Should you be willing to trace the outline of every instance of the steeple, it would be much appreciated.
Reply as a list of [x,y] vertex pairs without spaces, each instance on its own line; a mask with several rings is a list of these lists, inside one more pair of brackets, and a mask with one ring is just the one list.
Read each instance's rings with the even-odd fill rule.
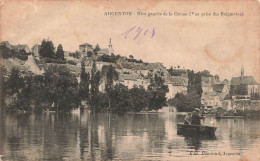
[[244,76],[244,67],[242,63],[241,70],[241,78],[245,77]]
[[114,54],[114,51],[112,47],[111,39],[110,37],[108,48],[109,46],[108,51],[109,49],[109,55]]
[[241,73],[241,78],[245,77],[244,76],[244,69],[243,62],[243,58],[242,56],[242,60]]

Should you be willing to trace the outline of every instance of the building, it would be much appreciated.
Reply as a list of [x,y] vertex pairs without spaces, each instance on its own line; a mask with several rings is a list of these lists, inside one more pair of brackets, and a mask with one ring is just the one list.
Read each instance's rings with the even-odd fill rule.
[[27,60],[25,62],[24,67],[25,65],[28,69],[28,70],[37,75],[41,75],[45,72],[43,70],[39,68],[39,67],[36,63],[33,56],[31,55],[29,55]]
[[33,46],[31,50],[33,55],[36,59],[39,59],[40,55],[39,53],[40,51],[41,45],[36,44],[36,45]]
[[[253,76],[244,76],[244,68],[242,64],[241,71],[241,76],[239,77],[234,77],[231,79],[230,86],[230,93],[233,95],[252,95],[258,93],[259,95],[259,89],[260,91],[259,85],[258,81],[257,83]],[[242,94],[236,93],[236,89],[241,88],[239,87],[244,86],[246,88],[246,92]]]
[[187,94],[187,87],[186,85],[180,77],[177,77],[173,76],[175,77],[166,78],[165,81],[165,85],[168,85],[169,92],[167,94],[166,92],[166,97],[167,99],[171,99],[174,98],[177,93],[180,93]]
[[208,108],[213,108],[215,109],[219,107],[222,107],[222,103],[217,93],[218,92],[210,91],[212,92],[208,92],[202,93],[201,102],[202,106]]
[[213,84],[212,87],[213,87],[213,91],[219,93],[224,93],[228,94],[229,92],[229,86],[225,84]]
[[93,55],[93,46],[92,45],[88,43],[84,43],[84,44],[79,45],[79,48],[80,52],[87,52],[85,53],[91,52]]
[[110,38],[108,47],[109,53],[108,52],[109,55],[114,54],[114,50],[112,46],[111,38]]
[[99,49],[101,50],[97,51],[97,55],[101,56],[104,55],[108,55],[109,53],[109,52],[108,48],[102,48],[104,49]]

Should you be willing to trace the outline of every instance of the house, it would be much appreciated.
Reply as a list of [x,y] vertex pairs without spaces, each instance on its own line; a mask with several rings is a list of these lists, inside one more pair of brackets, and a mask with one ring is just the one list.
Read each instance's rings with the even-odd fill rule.
[[155,63],[149,63],[146,67],[147,70],[152,72],[153,74],[157,73],[165,75],[167,75],[168,71],[167,70],[163,65],[162,63],[157,62]]
[[27,60],[25,62],[24,66],[28,68],[29,70],[30,71],[35,74],[37,75],[41,75],[45,72],[43,70],[39,68],[39,67],[36,63],[33,56],[31,55],[29,55]]
[[248,95],[252,95],[256,93],[260,94],[259,93],[260,87],[259,88],[259,83],[257,82],[256,81],[253,76],[244,76],[244,68],[242,64],[241,71],[241,76],[239,77],[232,77],[230,84],[230,89],[231,93],[234,93],[234,90],[240,86],[240,85],[244,85],[246,88],[246,94]]
[[202,82],[204,82],[210,85],[210,86],[214,84],[217,84],[217,81],[214,76],[207,76],[209,77],[202,76],[201,78]]
[[217,92],[212,91],[207,93],[202,93],[201,102],[202,106],[208,108],[213,108],[215,109],[219,107],[222,107],[222,103],[217,93]]
[[147,76],[149,71],[145,66],[143,63],[132,63],[133,65],[132,70],[136,73],[144,75],[142,76]]
[[109,52],[108,48],[102,48],[104,49],[99,49],[101,50],[97,51],[97,55],[101,56],[104,55],[108,55],[109,53]]
[[32,52],[32,53],[36,59],[39,59],[40,55],[39,53],[40,51],[41,45],[40,45],[37,44],[33,46],[31,50]]
[[93,52],[94,54],[93,47],[92,45],[88,43],[84,43],[84,44],[79,45],[79,48],[80,52],[89,53],[90,51],[93,55]]
[[169,92],[166,94],[166,98],[169,99],[170,99],[174,98],[177,93],[181,93],[186,94],[187,92],[187,86],[185,86],[185,85],[179,77],[169,77],[171,78],[166,78],[165,80],[165,84],[168,85]]
[[140,87],[138,86],[142,86],[146,89],[147,89],[150,83],[148,80],[144,79],[138,74],[134,73],[128,74],[119,73],[119,78],[118,80],[114,82],[114,86],[116,84],[120,84],[120,83],[128,87],[128,89],[130,89],[134,87],[135,86]]
[[203,93],[206,93],[213,92],[213,87],[212,87],[210,82],[208,82],[202,81],[202,87]]
[[219,93],[224,93],[228,94],[229,93],[229,89],[228,85],[224,84],[213,84],[212,87],[213,87],[213,91]]

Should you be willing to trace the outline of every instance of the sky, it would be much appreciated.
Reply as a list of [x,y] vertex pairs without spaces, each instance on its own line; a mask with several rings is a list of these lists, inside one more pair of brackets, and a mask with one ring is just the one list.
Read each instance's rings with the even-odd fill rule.
[[[119,54],[125,56],[133,55],[136,59],[141,59],[146,62],[161,62],[168,68],[172,66],[179,66],[197,71],[207,69],[213,74],[218,74],[222,80],[226,78],[230,79],[235,76],[240,76],[241,65],[244,64],[245,71],[245,75],[252,75],[259,82],[260,61],[259,32],[260,24],[259,1],[188,1],[182,2],[176,1],[134,0],[126,1],[112,0],[101,1],[97,0],[81,1],[80,0],[72,1],[53,0],[41,1],[30,0],[24,1],[11,0],[11,1],[2,0],[0,4],[1,8],[0,15],[0,37],[1,41],[8,41],[12,44],[28,44],[30,48],[35,44],[41,44],[41,41],[45,38],[53,41],[56,48],[61,43],[65,51],[77,51],[81,43],[89,43],[93,45],[99,44],[101,48],[107,48],[111,37],[115,54]],[[201,14],[198,16],[165,16],[161,15],[149,16],[138,16],[136,12],[151,13],[186,13],[195,12]],[[224,12],[233,12],[243,13],[243,16],[212,16],[213,12],[217,13]],[[132,12],[132,16],[117,16],[105,15],[105,12],[120,12],[118,11]],[[200,16],[206,12],[211,13],[211,16]],[[124,33],[130,30],[132,29],[127,36]],[[139,30],[142,30],[138,36]]]

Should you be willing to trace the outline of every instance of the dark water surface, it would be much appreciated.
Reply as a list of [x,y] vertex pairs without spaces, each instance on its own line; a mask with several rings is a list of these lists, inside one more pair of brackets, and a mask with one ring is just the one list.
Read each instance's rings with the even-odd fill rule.
[[[3,160],[188,160],[196,158],[208,159],[213,157],[217,158],[220,157],[224,160],[231,157],[238,158],[245,156],[249,156],[258,153],[260,140],[259,120],[235,119],[230,119],[216,120],[212,117],[207,117],[201,124],[215,126],[218,128],[215,134],[216,138],[202,138],[186,137],[177,135],[176,123],[182,122],[186,114],[176,113],[159,113],[127,114],[121,115],[109,113],[92,113],[85,111],[81,113],[64,114],[58,113],[26,114],[14,115],[1,112],[0,125],[0,154]],[[198,156],[191,155],[194,151],[198,152]],[[226,155],[230,152],[230,156]]]

